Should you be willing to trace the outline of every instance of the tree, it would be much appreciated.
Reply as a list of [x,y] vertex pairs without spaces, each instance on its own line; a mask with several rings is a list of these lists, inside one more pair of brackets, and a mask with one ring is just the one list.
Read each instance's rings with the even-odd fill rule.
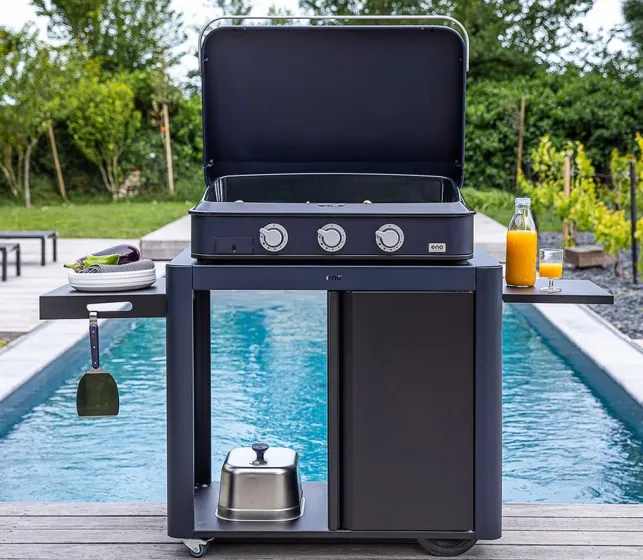
[[[247,0],[213,0],[213,3],[221,15],[228,16],[236,15],[239,16],[248,16],[252,9],[252,4]],[[225,23],[238,25],[243,21],[241,20],[230,20]]]
[[544,2],[540,0],[313,0],[300,0],[300,7],[317,15],[409,15],[435,14],[450,15],[458,20],[466,27],[471,39],[470,65],[472,77],[506,78],[508,74],[532,74],[544,62],[580,40],[588,40],[578,19],[592,7],[592,0],[560,0]]
[[[33,150],[43,133],[48,133],[60,195],[66,200],[66,191],[57,149],[53,125],[54,121],[64,119],[67,111],[69,94],[81,74],[92,68],[91,64],[79,63],[72,52],[61,47],[54,48],[39,41],[33,30],[28,26],[19,32],[12,34],[4,32],[0,56],[2,71],[0,87],[4,94],[0,102],[0,120],[2,127],[0,134],[3,155],[2,170],[15,197],[23,191],[26,207],[31,205],[30,170]],[[23,172],[16,173],[13,166],[16,162]]]
[[50,145],[60,195],[66,202],[67,198],[66,188],[58,152],[54,126],[54,121],[64,121],[69,113],[72,105],[69,101],[75,90],[75,86],[83,76],[96,74],[97,68],[89,60],[86,64],[73,50],[62,47],[55,50],[43,44],[38,55],[34,60],[39,62],[32,70],[37,78],[30,93],[31,99],[37,101],[39,108],[34,114],[40,113],[39,118],[44,119],[43,125],[37,129],[41,132],[45,125]]
[[290,9],[281,7],[282,6],[271,5],[268,10],[268,15],[272,17],[276,17],[281,18],[272,21],[276,25],[291,25],[295,22],[293,20],[285,19],[281,19],[283,17],[290,17],[294,16],[293,12]]
[[[105,71],[114,73],[156,68],[164,56],[169,56],[175,48],[182,44],[185,38],[181,16],[171,8],[171,0],[33,0],[38,15],[49,17],[48,31],[52,38],[73,43],[84,51],[88,57],[99,59]],[[176,53],[168,62],[174,64],[180,55]]]
[[625,20],[630,28],[632,41],[637,49],[643,54],[643,4],[638,0],[623,0],[623,13]]
[[18,197],[22,190],[22,167],[24,155],[24,151],[18,140],[18,133],[19,127],[13,107],[5,105],[0,105],[0,167],[11,192],[14,197]]
[[636,52],[638,61],[639,68],[643,70],[643,2],[640,0],[623,0],[622,10],[629,32],[629,38],[632,45]]
[[170,129],[169,104],[176,103],[181,93],[173,86],[167,73],[164,68],[160,68],[154,73],[153,80],[153,86],[154,90],[152,95],[153,111],[154,121],[159,127],[163,144],[165,149],[166,163],[168,178],[168,191],[172,196],[175,191]]
[[56,84],[61,82],[61,68],[47,47],[38,41],[32,30],[28,27],[12,37],[11,46],[4,45],[5,56],[3,63],[4,77],[2,107],[2,120],[7,129],[3,136],[5,141],[3,170],[15,196],[20,190],[16,184],[17,174],[12,170],[13,150],[18,153],[18,162],[24,166],[22,177],[22,188],[26,207],[31,207],[30,170],[32,153],[40,137],[49,126],[52,112],[60,101],[56,93],[57,89]]
[[22,44],[33,37],[31,30],[26,28],[19,32],[13,33],[4,28],[0,27],[0,90],[3,94],[0,98],[0,167],[13,196],[17,198],[22,190],[22,166],[24,151],[19,141],[20,125],[16,108],[16,101],[13,97],[11,88],[15,81],[15,76],[22,61]]
[[114,199],[119,198],[121,182],[123,177],[119,164],[119,158],[131,143],[141,123],[141,113],[134,108],[134,95],[130,87],[121,82],[115,81],[101,83],[94,77],[79,82],[75,102],[75,110],[69,115],[68,128],[75,143],[84,155],[98,167],[106,187]]
[[494,187],[509,190],[513,189],[519,129],[520,98],[526,96],[526,117],[524,153],[528,154],[537,147],[540,138],[548,134],[556,148],[561,148],[567,139],[581,140],[599,173],[607,174],[610,155],[614,148],[624,151],[632,151],[634,133],[641,128],[643,121],[643,89],[638,81],[631,77],[607,77],[597,72],[581,73],[571,66],[564,74],[550,73],[530,78],[522,77],[509,81],[473,80],[467,89],[466,151],[465,174],[467,184],[479,187]]
[[[596,241],[602,245],[605,252],[613,257],[613,272],[618,277],[622,276],[621,253],[629,247],[631,236],[631,223],[625,218],[625,206],[630,204],[618,193],[610,192],[596,182],[595,169],[581,142],[567,142],[563,151],[555,150],[548,137],[543,137],[532,155],[536,180],[528,180],[521,173],[520,186],[523,192],[529,196],[539,209],[554,208],[561,219],[569,219],[574,231],[592,231]],[[566,156],[571,157],[573,170],[571,181],[571,191],[568,197],[563,191],[563,162]],[[630,154],[624,157],[615,152],[612,156],[612,171],[621,173],[634,156]],[[638,135],[636,139],[638,145],[643,147],[643,139]],[[572,235],[572,244],[576,243]]]
[[177,163],[187,169],[193,169],[194,165],[202,166],[203,155],[202,112],[202,107],[200,95],[195,94],[188,97],[180,97],[173,118],[173,122],[174,130],[173,137],[175,141],[174,152],[176,155]]

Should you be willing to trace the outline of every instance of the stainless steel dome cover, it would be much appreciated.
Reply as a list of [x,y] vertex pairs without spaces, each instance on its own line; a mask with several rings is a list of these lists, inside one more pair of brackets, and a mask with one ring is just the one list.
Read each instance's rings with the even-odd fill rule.
[[223,465],[221,473],[218,508],[216,514],[220,519],[232,521],[290,521],[298,518],[303,514],[304,500],[299,471],[299,456],[293,449],[275,447],[270,449],[267,444],[257,443],[250,448],[236,448],[229,452]]

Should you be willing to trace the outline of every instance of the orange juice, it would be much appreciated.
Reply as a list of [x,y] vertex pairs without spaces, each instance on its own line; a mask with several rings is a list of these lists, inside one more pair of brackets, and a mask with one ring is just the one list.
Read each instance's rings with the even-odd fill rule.
[[506,260],[506,270],[505,275],[506,283],[511,286],[528,287],[534,285],[536,280],[537,244],[537,235],[536,231],[519,230],[508,230],[507,235]]
[[539,272],[541,277],[546,278],[550,278],[554,279],[561,278],[563,273],[563,267],[562,263],[541,263],[539,267]]

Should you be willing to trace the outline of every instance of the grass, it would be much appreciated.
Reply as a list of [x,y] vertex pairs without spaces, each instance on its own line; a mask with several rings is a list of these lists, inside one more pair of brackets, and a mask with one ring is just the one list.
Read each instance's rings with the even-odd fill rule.
[[184,201],[120,201],[113,202],[78,204],[64,204],[35,206],[29,209],[13,205],[0,206],[0,222],[2,230],[57,230],[61,237],[72,238],[138,238],[165,225],[185,215],[192,204]]
[[[537,216],[538,231],[543,232],[562,232],[562,222],[558,216],[550,210]],[[508,226],[511,220],[513,213],[513,209],[488,209],[482,213],[484,213],[504,226]]]
[[[504,226],[508,226],[514,211],[514,200],[516,195],[495,189],[478,189],[471,187],[466,187],[461,190],[466,201],[471,207],[477,211],[485,214]],[[553,211],[549,210],[537,216],[538,222],[538,230],[543,232],[556,231],[562,231],[562,223],[559,217]]]
[[[185,215],[192,203],[181,200],[141,200],[112,202],[93,198],[84,203],[63,204],[55,203],[37,205],[29,209],[15,205],[0,205],[0,228],[8,230],[57,230],[62,237],[73,238],[138,238],[168,223]],[[463,189],[464,198],[470,206],[506,226],[510,222],[514,207],[514,195],[498,190],[489,190],[467,187]],[[539,231],[562,231],[562,225],[560,220],[551,210],[538,216]]]

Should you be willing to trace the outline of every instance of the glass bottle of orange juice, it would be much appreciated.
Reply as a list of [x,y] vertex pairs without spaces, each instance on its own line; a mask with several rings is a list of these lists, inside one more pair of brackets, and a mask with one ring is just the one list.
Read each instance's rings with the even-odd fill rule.
[[507,231],[506,262],[505,278],[507,285],[518,287],[530,287],[534,285],[536,280],[537,252],[537,233],[530,207],[530,198],[516,198],[515,203],[515,210]]

